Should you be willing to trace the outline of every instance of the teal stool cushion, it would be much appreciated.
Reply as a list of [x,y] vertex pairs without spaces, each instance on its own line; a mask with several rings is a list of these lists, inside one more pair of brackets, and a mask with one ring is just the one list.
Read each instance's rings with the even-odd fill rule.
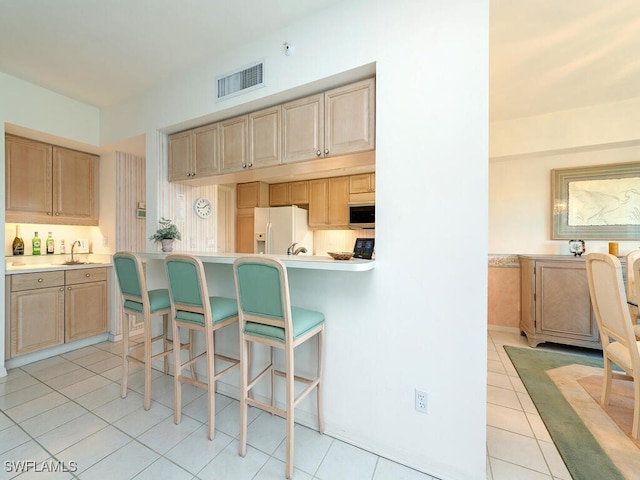
[[[151,313],[170,308],[170,303],[169,294],[167,289],[157,289],[148,291]],[[126,300],[124,303],[124,308],[130,310],[141,313],[143,313],[143,307],[141,302],[137,302],[130,300]]]
[[[227,319],[238,315],[237,301],[235,299],[223,297],[209,297],[209,301],[213,318],[214,325]],[[180,310],[176,312],[176,319],[183,321],[204,325],[204,315],[196,313],[181,311]]]
[[[305,333],[324,322],[324,315],[320,312],[291,306],[292,315],[293,335],[294,340]],[[250,322],[245,323],[245,334],[254,335],[273,339],[277,341],[284,342],[284,328]]]

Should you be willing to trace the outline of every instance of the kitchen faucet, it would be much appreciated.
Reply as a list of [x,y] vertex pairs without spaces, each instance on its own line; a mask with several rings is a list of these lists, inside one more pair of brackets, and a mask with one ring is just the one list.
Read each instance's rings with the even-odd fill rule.
[[287,255],[297,255],[300,253],[307,253],[307,249],[303,246],[296,249],[295,246],[299,244],[295,241],[287,250]]
[[74,256],[74,250],[75,246],[80,244],[81,243],[77,240],[73,242],[71,248],[71,263],[75,263]]

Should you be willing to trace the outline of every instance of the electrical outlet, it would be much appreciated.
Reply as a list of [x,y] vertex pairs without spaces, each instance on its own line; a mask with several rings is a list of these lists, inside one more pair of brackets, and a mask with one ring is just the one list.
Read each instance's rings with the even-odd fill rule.
[[428,397],[426,392],[416,389],[415,392],[415,408],[417,412],[428,414]]

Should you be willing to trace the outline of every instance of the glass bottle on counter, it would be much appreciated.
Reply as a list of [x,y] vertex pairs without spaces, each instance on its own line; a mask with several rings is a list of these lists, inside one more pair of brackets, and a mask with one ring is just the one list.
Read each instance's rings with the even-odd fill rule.
[[48,236],[46,240],[46,253],[49,254],[54,254],[55,249],[55,245],[54,240],[52,236],[52,232],[48,232]]
[[32,240],[32,255],[40,255],[41,253],[41,240],[38,235],[38,232],[36,231]]
[[24,242],[21,236],[20,227],[21,226],[16,225],[16,235],[13,241],[12,247],[12,251],[13,255],[24,255]]
[[60,241],[60,252],[61,254],[65,254],[66,252],[65,241],[64,239]]

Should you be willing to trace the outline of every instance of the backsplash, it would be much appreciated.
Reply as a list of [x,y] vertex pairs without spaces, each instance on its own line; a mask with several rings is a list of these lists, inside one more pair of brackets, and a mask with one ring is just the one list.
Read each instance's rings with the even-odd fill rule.
[[375,238],[375,229],[351,229],[347,230],[314,230],[314,255],[327,255],[327,252],[353,252],[356,238]]
[[42,255],[46,255],[46,251],[44,245],[49,232],[51,232],[55,243],[55,253],[59,255],[61,242],[64,239],[66,253],[70,254],[71,244],[78,239],[88,239],[89,243],[89,251],[92,252],[94,243],[102,244],[102,236],[99,228],[94,226],[72,226],[66,225],[26,224],[5,223],[5,256],[8,257],[12,256],[12,244],[16,234],[16,225],[20,225],[21,234],[25,247],[25,256],[32,256],[32,240],[36,231],[42,242]]

